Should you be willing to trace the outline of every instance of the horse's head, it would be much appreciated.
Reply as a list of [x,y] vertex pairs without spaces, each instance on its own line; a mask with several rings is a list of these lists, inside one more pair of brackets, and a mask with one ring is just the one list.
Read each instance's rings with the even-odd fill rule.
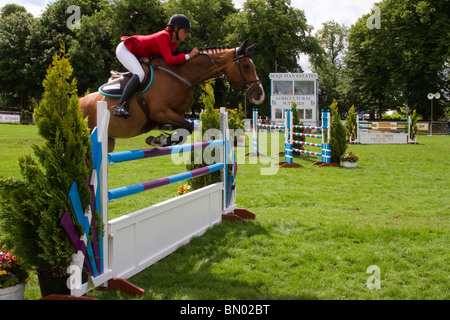
[[251,52],[256,45],[247,46],[248,40],[245,40],[243,44],[239,47],[235,48],[234,53],[233,61],[230,67],[228,68],[226,76],[227,80],[237,85],[242,92],[247,96],[252,103],[259,105],[265,100],[265,93],[260,80],[257,75],[256,68],[251,58]]

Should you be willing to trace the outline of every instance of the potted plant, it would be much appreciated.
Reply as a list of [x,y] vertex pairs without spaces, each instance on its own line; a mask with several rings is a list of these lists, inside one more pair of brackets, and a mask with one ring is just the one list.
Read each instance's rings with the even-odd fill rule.
[[191,186],[187,184],[183,185],[181,185],[177,190],[177,196],[180,196],[186,194],[190,192]]
[[[341,157],[346,151],[347,147],[347,131],[344,125],[342,124],[340,115],[338,111],[338,105],[337,101],[333,98],[333,102],[330,107],[331,116],[330,125],[330,135],[331,135],[329,144],[331,148],[331,162],[339,165]],[[326,130],[324,134],[326,140],[328,139],[327,132]]]
[[345,124],[349,141],[349,143],[352,143],[358,139],[358,133],[356,129],[357,125],[357,114],[353,105],[349,110],[348,113]]
[[25,288],[25,284],[30,280],[28,271],[22,263],[23,262],[4,247],[0,252],[0,300],[22,300],[24,296]]
[[[68,195],[72,184],[76,181],[83,209],[87,208],[90,203],[91,191],[86,181],[90,178],[92,171],[92,161],[89,131],[80,111],[75,79],[70,80],[73,70],[64,54],[65,50],[62,46],[60,55],[55,55],[43,83],[45,91],[39,105],[35,110],[35,119],[43,144],[33,145],[34,156],[28,155],[18,158],[22,178],[13,177],[0,179],[0,239],[28,264],[33,267],[38,275],[42,296],[54,293],[70,294],[66,282],[68,277],[67,270],[72,260],[72,254],[77,253],[61,225],[61,219],[64,212],[69,210],[75,227],[81,235],[81,228],[75,218]],[[102,228],[98,212],[94,212],[98,228]]]
[[349,168],[355,168],[359,159],[359,154],[354,154],[351,152],[349,152],[341,156],[341,160],[343,164],[344,167]]

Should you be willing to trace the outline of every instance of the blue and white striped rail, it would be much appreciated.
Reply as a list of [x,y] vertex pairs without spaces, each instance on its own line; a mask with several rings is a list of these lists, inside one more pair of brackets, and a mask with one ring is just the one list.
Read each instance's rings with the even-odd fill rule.
[[[285,163],[288,164],[293,164],[293,157],[294,153],[299,153],[309,155],[317,156],[322,158],[322,163],[328,164],[331,163],[331,149],[329,145],[325,140],[324,132],[328,130],[328,141],[330,138],[329,130],[330,112],[326,112],[322,111],[322,127],[300,126],[296,126],[292,124],[293,120],[292,109],[286,109],[285,112]],[[303,133],[294,133],[293,128],[312,129],[322,130],[322,135],[309,134]],[[294,148],[294,143],[321,148],[323,152],[316,152]],[[296,141],[294,140],[294,136],[314,138],[322,139],[322,144],[308,142]]]
[[302,133],[295,133],[294,131],[293,136],[308,137],[313,138],[317,138],[321,139],[324,137],[321,135],[310,134]]
[[322,127],[307,126],[295,125],[292,127],[295,129],[305,129],[318,130],[322,130]]
[[283,126],[270,125],[262,124],[257,124],[257,127],[263,129],[274,129],[285,130],[285,127]]
[[176,154],[200,150],[210,147],[210,148],[219,147],[224,145],[224,140],[211,140],[213,141],[200,142],[189,144],[147,149],[141,150],[128,151],[113,153],[108,154],[108,163],[117,163],[136,160],[167,155],[172,154]]
[[309,142],[299,141],[294,140],[293,143],[295,144],[299,144],[307,146],[310,146],[322,148],[323,145],[321,144],[313,143]]
[[304,150],[293,148],[293,151],[296,152],[305,154],[310,155],[322,157],[322,153],[314,152],[306,150]]
[[[329,112],[322,111],[322,126],[313,126],[293,125],[293,118],[288,119],[285,115],[285,126],[267,125],[258,123],[258,110],[253,108],[253,154],[259,155],[258,142],[258,129],[274,129],[283,130],[285,134],[285,150],[286,163],[293,164],[293,156],[294,150],[293,145],[294,143],[308,146],[317,147],[324,149],[321,153],[307,151],[301,153],[305,154],[322,156],[323,158],[322,162],[327,163],[331,163],[331,153],[328,151],[329,147],[323,140],[322,144],[298,141],[293,139],[294,136],[301,137],[316,138],[324,140],[322,135],[303,133],[294,133],[292,129],[303,129],[318,130],[323,132],[328,130],[329,124]],[[290,129],[286,130],[287,126],[288,126],[287,121],[289,121],[289,127]],[[289,108],[291,116],[292,118],[292,113]]]
[[136,184],[124,187],[108,190],[108,200],[110,201],[128,196],[133,195],[161,187],[184,181],[198,177],[218,171],[224,169],[225,167],[224,163],[218,163],[210,166],[200,168],[195,170],[174,175],[146,182]]

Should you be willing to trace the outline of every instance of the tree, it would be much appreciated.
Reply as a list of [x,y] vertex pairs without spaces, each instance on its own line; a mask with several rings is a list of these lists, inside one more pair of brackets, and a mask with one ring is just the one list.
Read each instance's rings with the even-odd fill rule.
[[[300,122],[300,118],[299,113],[297,107],[297,103],[294,101],[292,101],[291,106],[292,115],[293,121],[292,125],[303,125],[303,122]],[[307,140],[304,136],[297,136],[299,137],[295,137],[295,141],[304,142]],[[300,128],[294,128],[293,131],[295,133],[304,133],[306,129]],[[298,143],[294,146],[298,149],[304,150],[304,145],[300,143]]]
[[347,73],[350,79],[349,91],[358,92],[357,101],[353,101],[360,110],[369,110],[373,116],[376,112],[381,116],[382,112],[388,109],[406,109],[410,112],[416,108],[418,114],[429,118],[430,113],[429,102],[426,95],[430,92],[440,92],[443,97],[435,110],[437,116],[443,114],[445,105],[449,103],[448,66],[450,51],[450,45],[448,39],[448,33],[450,29],[448,1],[440,0],[386,0],[378,4],[381,14],[379,28],[367,28],[367,21],[372,15],[363,15],[351,29],[349,37],[349,49],[346,57],[347,67]]
[[449,101],[448,62],[450,58],[450,43],[447,38],[450,31],[450,22],[449,15],[450,9],[448,1],[438,0],[421,1],[417,0],[389,0],[384,3],[381,9],[386,11],[385,18],[387,27],[396,30],[387,35],[390,42],[390,51],[392,59],[395,63],[392,74],[397,89],[401,90],[404,101],[411,111],[416,109],[418,114],[425,118],[430,118],[429,102],[426,95],[430,92],[441,92],[443,97],[440,104],[435,109],[435,116],[443,115],[443,105]]
[[114,53],[115,48],[117,44],[113,44],[111,33],[112,24],[111,15],[113,8],[109,6],[91,16],[83,16],[81,20],[81,28],[75,30],[69,44],[69,48],[67,56],[74,69],[74,75],[78,82],[78,91],[81,93],[97,91],[100,85],[106,82],[110,74],[110,70],[116,68],[112,66],[117,60]]
[[345,124],[345,127],[347,131],[347,136],[350,140],[354,141],[357,140],[358,136],[357,127],[357,114],[353,105],[349,110],[347,116]]
[[[74,22],[73,17],[74,11],[68,10],[76,7],[79,12],[81,20],[94,14],[109,5],[109,0],[58,0],[49,4],[31,31],[28,43],[31,57],[31,61],[30,65],[31,73],[30,77],[34,83],[33,87],[38,91],[37,96],[42,95],[42,81],[45,76],[47,68],[51,64],[53,56],[58,53],[60,41],[64,41],[69,47],[69,51],[71,42],[79,31],[83,34],[88,31],[71,27]],[[85,68],[90,68],[92,65],[85,63]],[[91,44],[91,48],[96,45],[95,42]],[[76,75],[80,76],[81,72]],[[98,36],[94,40],[98,40]]]
[[[184,43],[179,44],[181,49],[191,49],[195,47],[226,46],[226,45],[237,46],[243,41],[242,39],[234,43],[226,42],[226,38],[229,31],[226,21],[232,14],[237,14],[238,10],[234,6],[231,0],[169,0],[164,3],[164,8],[167,14],[168,19],[171,15],[182,12],[190,19],[192,27],[192,32]],[[242,93],[223,79],[216,79],[214,87],[215,102],[215,107],[235,107],[242,102]],[[204,108],[201,98],[196,100],[190,110],[198,111]]]
[[[92,173],[92,162],[89,131],[80,111],[76,87],[76,79],[70,79],[73,71],[62,47],[60,55],[55,55],[51,66],[43,83],[45,91],[39,106],[35,110],[35,119],[38,127],[38,131],[44,142],[40,145],[33,145],[35,158],[30,155],[19,158],[19,163],[23,179],[11,178],[2,180],[0,184],[0,213],[3,241],[12,242],[17,254],[38,270],[41,275],[65,275],[75,250],[60,224],[61,217],[66,210],[73,212],[68,196],[73,181],[77,183],[83,209],[90,204],[91,193],[86,181]],[[101,223],[98,214],[95,214],[97,223]]]
[[25,8],[17,5],[10,4],[3,7],[0,22],[0,92],[4,95],[9,97],[9,102],[13,104],[7,107],[15,107],[20,106],[21,109],[27,109],[29,105],[30,94],[33,90],[30,79],[30,57],[28,47],[28,38],[35,22],[34,18],[31,14],[26,12]]
[[12,14],[21,13],[25,13],[26,15],[27,11],[26,8],[20,5],[14,4],[6,4],[5,6],[1,8],[0,15],[1,18],[3,19]]
[[[331,135],[329,144],[331,149],[331,163],[340,163],[340,158],[345,152],[347,148],[347,135],[345,126],[342,123],[341,118],[338,111],[338,104],[336,100],[334,100],[330,107],[331,118],[330,123],[330,135]],[[325,140],[329,139],[326,135]]]
[[225,21],[229,15],[238,13],[238,11],[230,0],[168,0],[164,5],[168,17],[177,13],[183,13],[191,20],[192,32],[191,34],[182,45],[182,46],[186,48],[203,47],[219,45],[226,45],[225,40],[227,33]]
[[373,120],[376,113],[380,116],[385,111],[390,108],[391,95],[394,91],[392,87],[392,80],[390,76],[391,62],[387,48],[388,46],[384,29],[369,29],[366,22],[370,15],[368,14],[362,18],[352,27],[348,38],[349,42],[348,51],[345,58],[346,68],[345,73],[349,80],[349,85],[348,90],[352,92],[354,100],[352,104],[356,105],[358,110],[369,112]]
[[166,27],[168,19],[160,0],[114,0],[113,11],[110,18],[113,22],[111,28],[111,38],[115,47],[120,41],[120,36],[144,35],[158,32]]
[[[320,47],[317,41],[311,34],[312,27],[307,24],[304,12],[291,6],[291,1],[279,0],[249,0],[244,3],[242,12],[228,16],[226,23],[228,27],[227,43],[231,45],[238,43],[244,39],[249,39],[249,43],[257,43],[257,47],[254,51],[253,60],[257,68],[258,74],[267,93],[270,87],[269,73],[275,72],[301,72],[302,70],[298,62],[300,53],[312,54],[320,51]],[[269,114],[270,106],[270,102],[268,98],[259,109],[262,114]]]
[[320,85],[322,89],[321,94],[321,105],[323,106],[328,105],[328,101],[332,101],[334,99],[339,100],[340,98],[339,88],[342,77],[342,72],[344,64],[342,59],[346,45],[346,38],[349,31],[347,27],[334,21],[329,21],[324,23],[323,24],[323,28],[317,32],[316,36],[320,45],[324,49],[323,52],[317,53],[310,56],[310,61],[313,67],[313,71],[319,74],[320,81]]
[[[214,80],[203,83],[203,92],[201,96],[201,99],[204,105],[205,111],[201,114],[200,119],[202,123],[201,129],[201,139],[206,141],[213,139],[207,134],[211,133],[210,129],[220,129],[220,113],[214,109],[215,102],[214,91]],[[206,175],[189,180],[189,183],[194,190],[199,189],[216,182],[220,181],[220,172],[214,172],[214,173]],[[212,164],[210,163],[206,163],[203,150],[191,152],[191,163],[186,165],[187,169],[191,171]],[[216,154],[215,150],[211,150],[211,157],[214,158]],[[218,137],[214,137],[214,139],[218,139]]]

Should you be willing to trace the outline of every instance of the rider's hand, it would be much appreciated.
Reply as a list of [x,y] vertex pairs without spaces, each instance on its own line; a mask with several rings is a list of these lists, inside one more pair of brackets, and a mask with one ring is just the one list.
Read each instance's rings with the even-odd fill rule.
[[191,59],[199,54],[199,50],[196,48],[194,48],[189,54],[190,59]]

